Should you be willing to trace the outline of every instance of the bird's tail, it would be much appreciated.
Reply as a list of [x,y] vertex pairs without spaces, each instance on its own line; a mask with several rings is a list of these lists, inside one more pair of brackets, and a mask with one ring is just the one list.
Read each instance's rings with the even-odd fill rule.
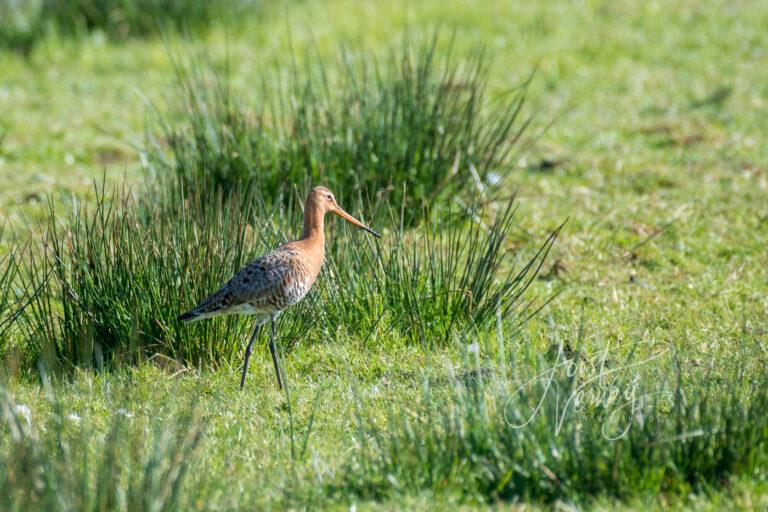
[[225,314],[229,308],[234,294],[228,292],[227,288],[222,288],[208,297],[193,309],[177,317],[178,320],[187,323],[189,323]]
[[182,314],[177,317],[177,320],[181,321],[185,323],[190,323],[202,319],[202,315],[196,310],[192,310]]
[[222,313],[216,310],[212,311],[200,307],[181,314],[176,319],[185,323],[190,323],[198,321],[217,316],[218,316]]
[[225,313],[227,309],[220,303],[218,303],[209,299],[205,301],[195,308],[178,316],[176,319],[185,323],[190,323],[218,316]]

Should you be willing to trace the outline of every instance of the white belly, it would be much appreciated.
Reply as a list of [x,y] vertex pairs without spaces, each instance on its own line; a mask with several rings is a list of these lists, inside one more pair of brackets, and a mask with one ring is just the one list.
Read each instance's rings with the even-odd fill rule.
[[255,308],[252,304],[248,303],[243,303],[231,307],[226,310],[226,314],[234,314],[257,315],[261,315],[270,314],[270,312],[262,308]]

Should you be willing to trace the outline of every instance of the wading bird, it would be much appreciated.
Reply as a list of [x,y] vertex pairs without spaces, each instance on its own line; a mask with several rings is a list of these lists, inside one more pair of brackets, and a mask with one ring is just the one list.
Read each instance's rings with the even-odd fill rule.
[[276,333],[276,318],[287,308],[297,303],[306,295],[318,276],[324,260],[324,217],[327,212],[333,213],[380,239],[380,235],[346,212],[338,205],[332,192],[324,187],[315,187],[309,194],[305,203],[303,233],[301,239],[287,243],[248,264],[222,287],[207,298],[194,309],[179,316],[179,320],[187,323],[228,314],[250,314],[256,316],[256,323],[245,351],[240,387],[244,386],[253,344],[263,324],[271,320],[271,332],[269,346],[279,385],[282,390],[283,384],[275,341]]

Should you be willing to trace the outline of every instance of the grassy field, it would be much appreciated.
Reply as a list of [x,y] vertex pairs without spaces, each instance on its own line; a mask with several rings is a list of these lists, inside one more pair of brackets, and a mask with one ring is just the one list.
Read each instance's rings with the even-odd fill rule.
[[[95,31],[77,36],[46,34],[26,53],[0,49],[0,213],[5,220],[0,256],[24,250],[18,276],[0,271],[0,288],[12,298],[42,292],[13,324],[0,307],[4,380],[1,501],[8,510],[57,509],[434,508],[434,502],[457,507],[638,509],[764,509],[768,507],[768,381],[768,149],[763,139],[768,127],[768,8],[754,2],[387,2],[334,0],[263,5],[236,24],[217,24],[187,40],[176,36],[118,40]],[[264,82],[278,89],[319,64],[341,91],[350,90],[340,55],[386,65],[407,38],[428,42],[437,30],[437,61],[450,50],[462,77],[480,44],[489,64],[484,112],[471,119],[491,125],[535,70],[516,127],[531,116],[499,187],[488,186],[479,223],[465,218],[439,225],[428,219],[405,227],[356,196],[342,166],[357,168],[361,187],[379,187],[382,171],[322,141],[340,136],[323,123],[309,124],[313,155],[340,163],[321,174],[341,188],[353,213],[367,212],[386,236],[378,246],[337,223],[330,227],[330,259],[313,304],[283,317],[281,337],[291,396],[278,391],[265,345],[257,350],[244,393],[237,388],[247,320],[216,320],[195,328],[177,326],[172,319],[247,260],[300,228],[295,204],[278,202],[280,180],[270,182],[268,209],[215,196],[147,194],[147,165],[170,148],[158,129],[156,107],[186,141],[199,141],[183,129],[200,108],[168,113],[185,102],[171,57],[204,51],[223,77],[227,68],[234,102],[230,113],[244,122],[243,137],[256,132],[252,120],[265,97]],[[511,274],[511,258],[525,263],[567,218],[539,273],[520,299],[549,304],[527,323],[486,306],[482,318],[464,302],[434,299],[466,284],[450,277],[417,279],[451,267],[436,249],[476,230],[479,241],[461,256],[478,255],[501,230],[500,268],[489,276],[492,291]],[[62,271],[49,273],[38,233],[54,225],[63,233],[107,233],[97,259],[111,274],[85,266],[90,246],[61,243]],[[97,199],[111,198],[111,186],[125,181],[133,190],[114,204],[128,204],[116,221],[88,230]],[[304,146],[291,145],[288,128],[269,148],[279,155],[270,171],[287,160],[296,182]],[[455,193],[437,199],[433,213],[453,217],[477,188],[468,178]],[[344,133],[367,127],[372,141],[390,141],[352,107]],[[452,165],[437,159],[413,180],[427,189]],[[402,121],[394,138],[402,146],[430,130],[404,132],[422,124]],[[95,345],[125,349],[103,372]],[[494,223],[514,190],[518,209],[507,224]],[[344,111],[342,103],[323,104],[296,94],[294,103]],[[81,260],[85,279],[59,279]],[[376,95],[395,79],[383,80],[360,93]],[[159,283],[152,298],[141,297],[151,279]],[[400,162],[398,150],[380,146],[392,162]],[[562,402],[581,389],[582,406]],[[104,175],[108,184],[103,195],[92,188]],[[320,319],[309,328],[300,322],[307,313]],[[475,132],[456,131],[471,143]],[[626,398],[605,399],[612,389]],[[136,355],[133,342],[149,346]],[[139,261],[147,270],[131,276]],[[305,195],[305,182],[292,195]]]

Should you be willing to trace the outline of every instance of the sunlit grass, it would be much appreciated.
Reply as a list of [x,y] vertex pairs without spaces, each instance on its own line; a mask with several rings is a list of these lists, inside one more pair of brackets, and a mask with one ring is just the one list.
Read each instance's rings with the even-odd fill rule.
[[634,348],[621,355],[574,353],[569,345],[556,347],[547,357],[511,355],[502,345],[496,367],[469,353],[458,374],[450,373],[447,392],[438,380],[424,381],[418,403],[390,409],[385,424],[368,422],[365,410],[359,413],[358,447],[343,483],[363,496],[380,500],[390,495],[415,494],[425,490],[461,492],[480,501],[515,500],[586,502],[595,495],[621,498],[645,494],[701,492],[737,476],[762,471],[767,462],[768,424],[762,411],[768,404],[768,381],[751,361],[742,361],[743,354],[720,362],[723,367],[718,385],[711,382],[713,370],[684,370],[675,355],[659,346],[652,357],[639,356]]
[[0,411],[5,438],[0,453],[4,470],[0,479],[0,502],[5,510],[181,510],[183,482],[203,433],[203,425],[199,412],[192,408],[180,411],[176,422],[164,424],[144,418],[134,420],[134,413],[115,403],[106,432],[94,425],[91,418],[82,418],[62,402],[52,398],[52,412],[45,423],[25,404],[15,403],[5,390],[0,390]]
[[[671,348],[656,344],[650,357],[629,346],[623,351],[587,353],[562,345],[545,357],[523,347],[526,338],[499,335],[476,349],[465,339],[442,355],[456,358],[452,363],[438,358],[427,364],[404,350],[396,367],[412,374],[387,371],[384,379],[328,373],[320,384],[293,377],[302,363],[289,362],[290,400],[269,387],[271,367],[258,373],[259,392],[243,393],[222,372],[174,375],[150,365],[103,375],[82,374],[76,382],[58,384],[47,396],[36,396],[31,387],[15,385],[3,393],[0,403],[4,436],[0,457],[8,471],[1,478],[5,508],[24,510],[28,503],[112,503],[107,509],[125,510],[128,503],[165,503],[169,510],[228,508],[246,502],[261,507],[322,508],[359,503],[405,503],[417,495],[470,505],[519,502],[544,505],[559,502],[588,507],[595,502],[652,504],[663,494],[657,508],[700,495],[715,497],[733,484],[761,474],[766,463],[768,385],[749,348],[717,363],[721,368],[684,368]],[[346,352],[357,370],[371,364],[356,346]],[[339,429],[338,414],[349,415],[349,424]],[[313,352],[319,364],[328,364],[319,351]],[[330,350],[334,357],[344,357],[345,351]]]
[[527,83],[492,101],[487,94],[488,64],[481,47],[466,55],[455,55],[450,47],[438,49],[436,35],[432,41],[407,43],[384,58],[344,50],[331,62],[310,55],[297,60],[312,64],[283,63],[280,68],[265,71],[246,95],[231,86],[227,62],[222,71],[198,56],[176,59],[176,85],[165,108],[155,110],[141,157],[153,178],[181,191],[228,191],[242,187],[255,189],[266,204],[320,182],[331,188],[342,201],[362,200],[371,219],[388,214],[389,207],[399,208],[406,226],[418,221],[424,208],[455,195],[467,197],[478,190],[490,195],[499,191],[510,172],[528,122],[521,114]]

